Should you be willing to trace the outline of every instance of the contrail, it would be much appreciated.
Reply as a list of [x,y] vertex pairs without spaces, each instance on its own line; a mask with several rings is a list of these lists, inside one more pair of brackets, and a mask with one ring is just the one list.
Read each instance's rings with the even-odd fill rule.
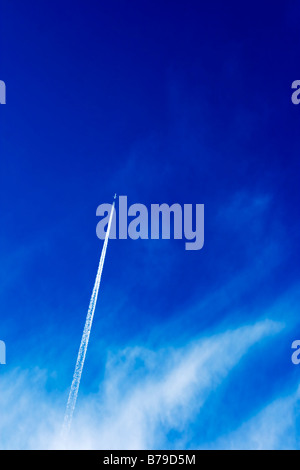
[[[63,424],[62,433],[63,436],[67,436],[70,429],[75,408],[84,364],[89,341],[90,334],[97,300],[106,252],[111,226],[115,204],[115,200],[112,206],[107,230],[103,246],[96,278],[89,306],[85,325],[79,350],[71,387],[68,400]],[[114,198],[116,198],[116,194]]]

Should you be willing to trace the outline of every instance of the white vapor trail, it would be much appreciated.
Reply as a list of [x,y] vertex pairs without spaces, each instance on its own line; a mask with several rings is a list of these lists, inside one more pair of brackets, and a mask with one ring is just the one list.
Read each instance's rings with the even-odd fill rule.
[[115,205],[114,201],[112,206],[107,230],[103,246],[98,269],[94,286],[89,306],[84,329],[79,350],[71,387],[68,400],[64,419],[62,432],[63,436],[66,436],[71,427],[73,415],[75,409],[80,383],[89,341],[92,324],[99,290],[106,252],[111,226]]

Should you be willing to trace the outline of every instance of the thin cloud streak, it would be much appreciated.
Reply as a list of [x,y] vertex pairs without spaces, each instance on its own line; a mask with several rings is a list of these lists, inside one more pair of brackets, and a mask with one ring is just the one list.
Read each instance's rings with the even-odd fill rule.
[[255,416],[236,430],[228,435],[221,438],[216,442],[204,447],[214,449],[237,450],[285,450],[297,448],[297,435],[296,430],[297,408],[299,407],[300,391],[300,385],[296,392],[286,397],[278,398],[266,406]]

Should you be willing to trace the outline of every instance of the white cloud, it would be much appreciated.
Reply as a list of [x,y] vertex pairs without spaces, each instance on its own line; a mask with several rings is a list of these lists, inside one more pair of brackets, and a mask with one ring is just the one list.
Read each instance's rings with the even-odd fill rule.
[[207,446],[214,449],[247,450],[270,450],[293,449],[297,448],[296,424],[297,408],[299,406],[300,388],[297,392],[286,397],[277,399],[267,406],[254,417],[232,433],[219,439],[217,442]]
[[[194,414],[198,412],[211,392],[215,390],[253,344],[283,329],[282,325],[271,321],[263,321],[254,325],[227,331],[217,335],[198,340],[180,349],[168,349],[155,352],[141,348],[128,349],[110,358],[107,364],[106,376],[97,394],[80,397],[74,419],[72,431],[67,441],[63,443],[60,434],[63,412],[61,397],[47,393],[47,373],[37,369],[30,371],[14,371],[3,376],[0,387],[0,447],[8,449],[21,449],[60,448],[64,446],[77,449],[141,449],[171,447],[165,440],[166,433],[172,429],[182,430],[192,425]],[[189,444],[182,442],[183,446]]]

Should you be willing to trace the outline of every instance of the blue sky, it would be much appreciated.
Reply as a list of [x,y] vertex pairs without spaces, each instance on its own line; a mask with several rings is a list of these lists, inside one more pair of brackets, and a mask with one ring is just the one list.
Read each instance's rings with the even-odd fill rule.
[[299,78],[299,2],[292,0],[270,6],[259,2],[216,2],[99,1],[55,0],[1,2],[0,78],[7,84],[7,102],[0,113],[1,289],[0,339],[7,343],[7,366],[0,366],[0,448],[30,448],[61,447],[59,432],[102,244],[96,236],[96,207],[112,200],[114,193],[128,196],[128,202],[149,205],[154,203],[205,204],[205,245],[201,251],[185,251],[183,240],[110,240],[107,256],[69,447],[80,448],[299,448],[299,369],[291,363],[291,343],[299,337],[299,109],[291,103],[291,83]]

